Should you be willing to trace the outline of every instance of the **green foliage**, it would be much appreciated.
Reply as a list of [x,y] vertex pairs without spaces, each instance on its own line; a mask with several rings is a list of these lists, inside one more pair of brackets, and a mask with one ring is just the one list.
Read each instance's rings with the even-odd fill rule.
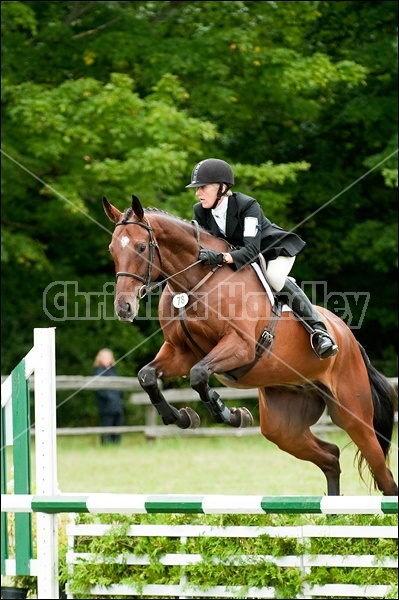
[[[277,598],[293,598],[298,595],[305,581],[312,585],[334,583],[365,585],[392,584],[395,589],[396,569],[377,567],[369,568],[313,567],[305,577],[299,568],[277,566],[272,562],[257,562],[256,555],[285,556],[289,555],[314,554],[365,555],[376,554],[377,559],[398,554],[396,540],[385,539],[333,538],[312,538],[309,544],[301,543],[295,538],[260,536],[252,538],[203,537],[189,538],[183,543],[179,538],[126,536],[129,525],[134,524],[195,525],[206,524],[220,527],[233,525],[266,526],[328,525],[331,518],[319,515],[191,515],[139,515],[125,516],[84,514],[77,518],[78,523],[98,523],[113,524],[108,534],[100,538],[77,538],[75,552],[91,552],[107,558],[108,565],[78,563],[69,582],[76,597],[87,595],[92,585],[126,584],[140,592],[145,584],[178,584],[183,576],[187,578],[187,585],[196,587],[205,591],[215,585],[226,586],[228,590],[238,585],[237,597],[245,597],[245,590],[249,587],[275,587]],[[334,518],[334,525],[396,525],[396,516],[345,515]],[[202,562],[186,566],[166,566],[159,562],[163,555],[176,553],[201,554]],[[132,554],[149,557],[149,565],[132,566],[115,562],[118,554]]]
[[[354,226],[350,234],[343,243],[343,248],[348,251],[348,257],[347,261],[354,265],[364,264],[378,272],[383,273],[389,273],[395,265],[397,268],[397,257],[398,253],[397,242],[397,238],[398,232],[397,223],[393,223],[389,225],[372,220],[366,220]],[[350,249],[353,254],[349,254]]]
[[146,206],[156,206],[188,219],[192,218],[193,193],[184,189],[195,162],[211,155],[230,161],[236,174],[236,189],[257,198],[271,220],[283,227],[293,227],[308,243],[295,264],[296,281],[326,281],[330,290],[369,292],[371,300],[360,330],[354,333],[375,359],[390,368],[397,351],[396,329],[397,213],[397,65],[394,59],[397,45],[397,4],[392,2],[158,2],[21,2],[2,2],[2,244],[3,286],[2,295],[3,334],[2,373],[8,373],[31,345],[32,327],[57,326],[58,373],[89,374],[94,353],[105,344],[131,360],[119,369],[132,376],[155,355],[162,341],[157,321],[141,321],[129,326],[111,321],[77,320],[53,321],[43,310],[43,293],[55,281],[78,282],[85,292],[97,293],[115,276],[107,249],[112,228],[102,210],[101,199],[104,195],[121,209],[127,207],[134,192]]
[[355,569],[342,567],[338,568],[334,567],[319,567],[316,569],[312,567],[311,572],[307,578],[308,582],[314,585],[323,585],[329,583],[341,583],[364,586],[365,585],[384,585],[395,584],[397,581],[397,570],[386,568],[368,568],[366,567],[356,571]]
[[10,231],[6,230],[2,232],[1,246],[2,260],[4,263],[15,262],[27,268],[35,267],[38,269],[51,268],[45,253],[46,248],[39,242],[22,233],[16,233],[12,234]]

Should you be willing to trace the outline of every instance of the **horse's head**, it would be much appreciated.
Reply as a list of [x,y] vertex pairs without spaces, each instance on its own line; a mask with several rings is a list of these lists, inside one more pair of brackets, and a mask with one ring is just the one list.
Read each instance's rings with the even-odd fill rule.
[[123,213],[115,207],[104,197],[103,204],[105,212],[110,220],[116,224],[109,249],[115,264],[117,282],[115,300],[115,310],[119,319],[123,321],[133,321],[138,311],[140,299],[145,295],[148,285],[159,275],[160,261],[159,251],[156,243],[151,225],[144,215],[144,210],[137,196],[132,196],[132,205]]

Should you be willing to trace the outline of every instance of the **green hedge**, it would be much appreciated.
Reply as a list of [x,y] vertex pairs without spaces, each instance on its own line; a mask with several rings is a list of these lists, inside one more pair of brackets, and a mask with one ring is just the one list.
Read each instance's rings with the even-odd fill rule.
[[[117,555],[124,554],[146,555],[150,557],[150,565],[100,564],[79,563],[74,565],[73,575],[68,577],[70,589],[76,598],[88,598],[91,586],[109,586],[113,584],[128,585],[140,592],[146,584],[179,584],[182,575],[186,575],[190,585],[206,590],[214,586],[241,586],[240,596],[245,598],[246,587],[274,587],[278,598],[295,598],[300,591],[305,580],[310,585],[322,584],[392,585],[392,598],[397,592],[397,569],[378,567],[339,568],[335,567],[313,567],[305,577],[299,568],[277,566],[272,562],[259,565],[260,563],[231,565],[215,564],[214,559],[224,560],[241,556],[270,555],[277,557],[307,554],[338,554],[344,556],[350,554],[374,554],[377,561],[386,557],[397,557],[397,540],[381,538],[311,538],[306,547],[303,540],[287,537],[273,537],[262,535],[255,538],[230,538],[204,537],[188,538],[184,545],[179,538],[157,537],[134,537],[125,535],[129,526],[135,524],[242,526],[352,525],[397,525],[396,515],[383,516],[363,515],[340,516],[242,515],[138,515],[130,517],[110,515],[79,515],[77,523],[113,524],[108,534],[101,537],[78,537],[75,541],[75,552],[88,552],[115,559]],[[159,563],[159,558],[168,553],[186,553],[201,554],[203,562],[186,566],[170,566]],[[106,596],[113,599],[119,596]]]

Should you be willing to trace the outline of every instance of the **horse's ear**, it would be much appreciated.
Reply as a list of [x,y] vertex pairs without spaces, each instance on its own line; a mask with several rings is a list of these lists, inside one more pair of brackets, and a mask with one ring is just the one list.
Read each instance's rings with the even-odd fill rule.
[[144,210],[139,199],[134,195],[132,195],[132,207],[133,211],[140,221],[141,220],[142,220],[144,216]]
[[116,223],[120,221],[122,218],[123,214],[116,208],[104,197],[103,196],[102,201],[104,210],[106,214],[110,220]]

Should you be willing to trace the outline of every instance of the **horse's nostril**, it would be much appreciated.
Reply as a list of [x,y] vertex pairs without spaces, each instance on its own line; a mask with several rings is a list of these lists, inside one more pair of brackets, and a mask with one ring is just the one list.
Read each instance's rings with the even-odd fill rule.
[[121,318],[125,319],[131,316],[132,312],[132,307],[130,303],[128,302],[121,302],[116,308],[117,315]]

